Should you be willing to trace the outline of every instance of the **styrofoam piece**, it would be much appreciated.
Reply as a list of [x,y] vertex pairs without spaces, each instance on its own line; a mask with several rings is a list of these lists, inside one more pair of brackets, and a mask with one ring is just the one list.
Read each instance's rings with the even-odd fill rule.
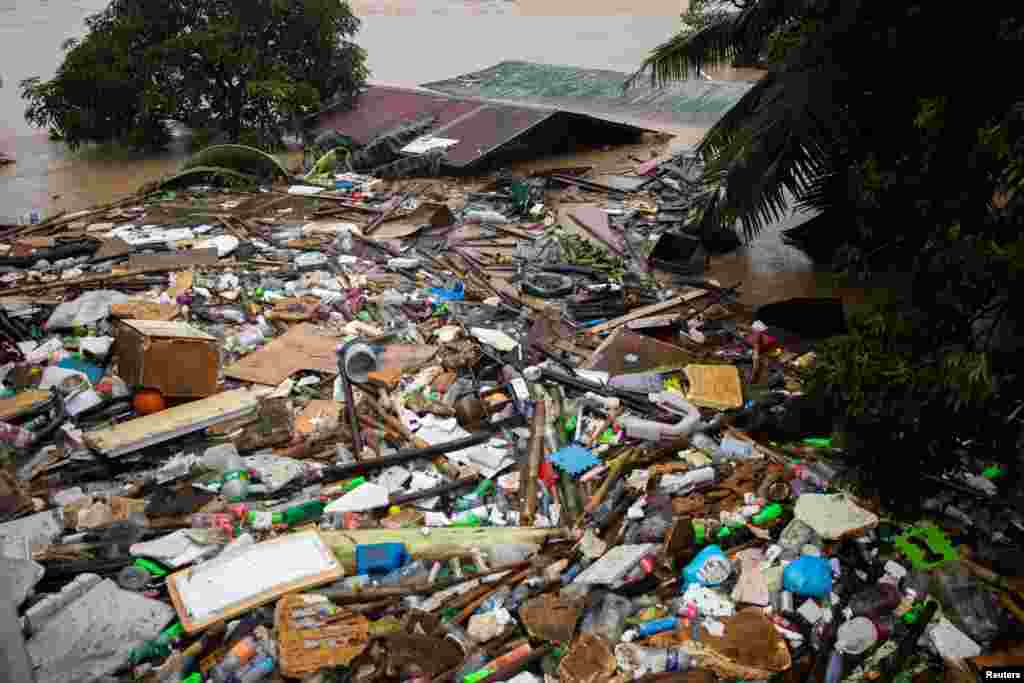
[[612,584],[624,578],[632,568],[636,566],[643,557],[655,551],[659,544],[617,545],[579,575],[573,582],[580,584]]

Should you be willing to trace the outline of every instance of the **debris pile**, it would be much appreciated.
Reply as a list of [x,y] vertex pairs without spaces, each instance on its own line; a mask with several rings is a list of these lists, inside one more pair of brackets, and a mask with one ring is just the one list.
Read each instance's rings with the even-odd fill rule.
[[[679,159],[640,163],[634,175],[595,176],[583,168],[493,177],[474,186],[439,179],[398,184],[376,175],[321,168],[331,183],[292,184],[264,160],[223,148],[209,152],[173,183],[111,205],[6,230],[0,249],[0,338],[4,379],[0,405],[0,557],[13,623],[36,681],[404,681],[596,683],[639,679],[869,681],[975,674],[1021,664],[1020,512],[998,504],[1002,471],[978,466],[947,482],[949,495],[927,501],[929,518],[907,525],[843,488],[845,463],[825,420],[801,403],[800,370],[814,362],[815,339],[844,331],[840,302],[791,300],[752,311],[739,303],[736,286],[702,278],[707,256],[688,228],[694,166]],[[238,173],[265,183],[251,192],[189,184],[229,158],[250,160]],[[380,169],[415,127],[362,151],[358,167]]]

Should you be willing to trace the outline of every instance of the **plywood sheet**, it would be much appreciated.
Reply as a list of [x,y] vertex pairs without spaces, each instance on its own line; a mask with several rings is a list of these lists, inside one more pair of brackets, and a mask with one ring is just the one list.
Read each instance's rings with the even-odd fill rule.
[[191,433],[215,424],[237,418],[256,409],[261,397],[269,393],[268,388],[254,389],[240,389],[218,394],[107,428],[86,433],[84,437],[87,444],[110,457],[114,457]]
[[743,397],[742,386],[738,370],[734,365],[689,365],[684,370],[689,383],[688,400],[697,406],[723,410],[738,408],[743,405]]
[[343,566],[317,531],[308,531],[285,536],[253,545],[229,555],[171,575],[167,580],[168,590],[183,626],[189,634],[273,601],[283,595],[335,581],[344,576]]

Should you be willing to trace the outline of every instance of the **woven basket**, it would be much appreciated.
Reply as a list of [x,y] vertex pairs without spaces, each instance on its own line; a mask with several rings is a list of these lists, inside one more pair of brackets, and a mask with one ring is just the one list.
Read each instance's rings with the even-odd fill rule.
[[367,648],[369,637],[369,624],[365,617],[344,609],[325,625],[311,628],[300,627],[292,617],[293,610],[311,605],[303,595],[290,595],[282,598],[277,604],[275,615],[281,673],[290,678],[298,678],[326,667],[347,665]]

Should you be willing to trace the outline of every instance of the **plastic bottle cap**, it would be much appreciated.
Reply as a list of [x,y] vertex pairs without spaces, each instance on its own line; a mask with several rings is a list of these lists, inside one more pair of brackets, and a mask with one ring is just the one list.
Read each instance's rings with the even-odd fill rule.
[[390,516],[391,515],[396,515],[400,513],[401,509],[398,505],[394,505],[389,507],[388,511]]

